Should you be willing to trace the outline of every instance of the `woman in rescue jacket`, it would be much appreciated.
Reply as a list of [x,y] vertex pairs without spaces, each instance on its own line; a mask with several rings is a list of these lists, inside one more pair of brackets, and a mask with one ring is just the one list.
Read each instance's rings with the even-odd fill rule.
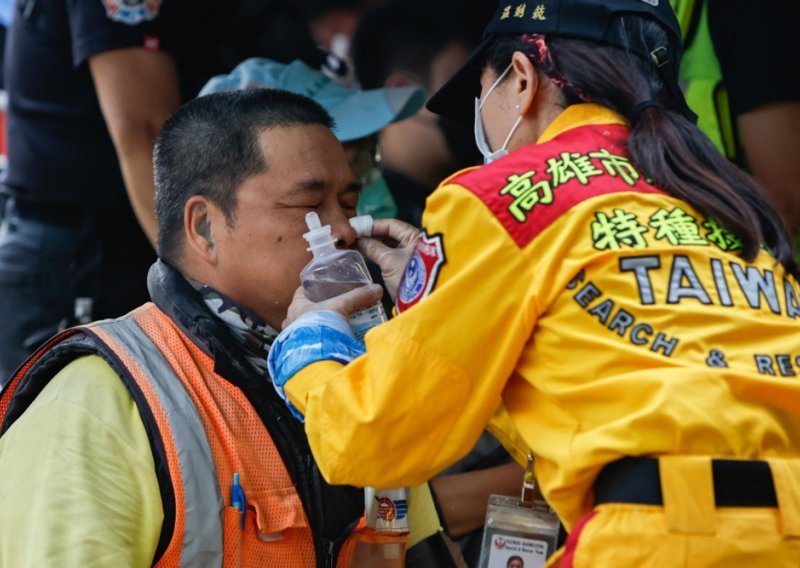
[[546,0],[501,4],[477,52],[428,104],[433,110],[464,120],[474,111],[477,142],[489,163],[447,179],[428,200],[421,234],[395,221],[376,221],[372,237],[397,241],[392,249],[379,240],[362,239],[362,250],[382,266],[387,283],[395,286],[398,317],[369,332],[365,348],[350,336],[345,315],[377,301],[378,293],[370,286],[316,305],[299,292],[269,358],[277,390],[304,415],[311,448],[329,482],[388,487],[421,483],[467,452],[502,400],[513,424],[500,427],[501,440],[517,431],[531,449],[541,490],[570,532],[566,546],[549,561],[564,566],[797,566],[800,558],[800,295],[792,249],[778,216],[754,181],[728,163],[696,128],[676,81],[681,52],[679,27],[668,3],[646,0]]

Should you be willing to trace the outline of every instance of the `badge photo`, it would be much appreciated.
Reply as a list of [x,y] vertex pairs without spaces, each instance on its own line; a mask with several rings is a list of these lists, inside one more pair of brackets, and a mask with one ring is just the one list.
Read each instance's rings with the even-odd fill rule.
[[407,266],[399,287],[397,298],[397,311],[401,313],[417,303],[428,295],[435,287],[441,267],[446,263],[446,258],[443,245],[443,239],[441,234],[431,235],[423,232],[419,238],[412,256]]

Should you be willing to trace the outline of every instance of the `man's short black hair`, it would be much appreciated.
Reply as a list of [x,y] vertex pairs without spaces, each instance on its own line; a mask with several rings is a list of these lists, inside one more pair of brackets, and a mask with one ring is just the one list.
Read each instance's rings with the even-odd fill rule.
[[352,50],[355,71],[362,88],[371,89],[383,87],[387,78],[395,71],[404,71],[416,74],[425,85],[429,84],[431,62],[453,42],[462,43],[471,50],[479,43],[481,32],[491,16],[496,2],[488,0],[385,0],[364,12],[354,34]]
[[333,120],[323,108],[310,98],[290,92],[274,89],[250,89],[250,90],[216,93],[198,98],[187,103],[167,120],[157,139],[154,150],[155,204],[159,227],[157,245],[159,257],[178,267],[183,245],[183,217],[185,204],[193,195],[203,195],[217,205],[223,212],[229,225],[233,225],[237,201],[237,189],[245,179],[266,171],[268,167],[259,142],[259,134],[265,128],[320,124],[329,128],[333,128]]

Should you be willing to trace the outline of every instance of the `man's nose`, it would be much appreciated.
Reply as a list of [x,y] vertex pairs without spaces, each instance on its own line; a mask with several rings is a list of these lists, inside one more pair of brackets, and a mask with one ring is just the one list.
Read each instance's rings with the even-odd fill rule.
[[338,211],[328,221],[331,226],[331,233],[336,243],[337,248],[351,248],[355,243],[358,235],[349,223],[349,218],[344,211]]

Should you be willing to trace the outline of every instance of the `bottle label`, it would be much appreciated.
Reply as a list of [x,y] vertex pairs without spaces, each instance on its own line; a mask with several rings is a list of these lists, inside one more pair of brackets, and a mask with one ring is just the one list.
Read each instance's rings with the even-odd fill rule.
[[387,319],[382,304],[378,303],[372,306],[352,313],[349,319],[349,324],[356,338],[360,341],[364,342],[364,337],[369,330]]
[[366,525],[378,531],[405,533],[409,531],[407,490],[403,488],[385,489],[375,489],[368,486],[365,491]]

